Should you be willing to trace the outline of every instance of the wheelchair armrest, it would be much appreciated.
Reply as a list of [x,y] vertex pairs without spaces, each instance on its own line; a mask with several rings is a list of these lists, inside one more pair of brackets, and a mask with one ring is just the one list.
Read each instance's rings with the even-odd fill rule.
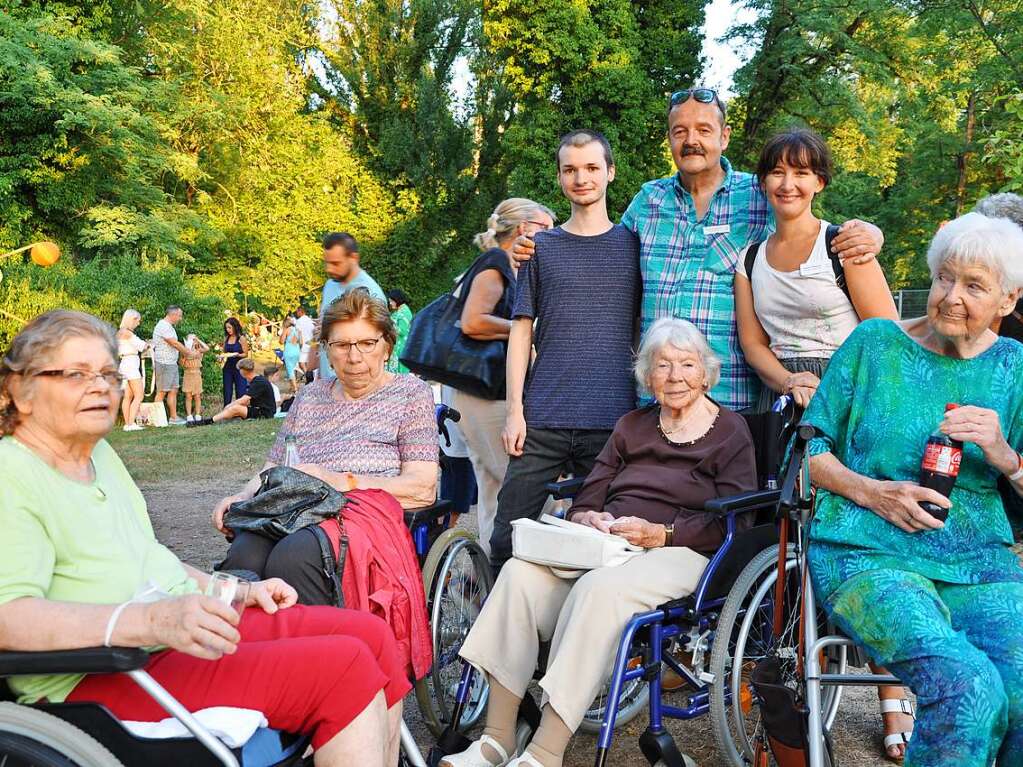
[[429,524],[451,512],[452,502],[447,499],[438,499],[436,502],[428,506],[414,508],[404,510],[404,517],[406,525],[410,527],[423,523]]
[[725,497],[708,500],[704,506],[704,511],[726,514],[750,511],[775,505],[780,500],[780,490],[758,490]]
[[572,478],[556,482],[551,482],[546,485],[546,489],[555,499],[560,500],[574,497],[579,491],[584,483],[585,477],[580,478]]
[[33,652],[11,651],[0,651],[0,677],[27,674],[99,673],[125,672],[144,668],[150,656],[146,650],[139,648],[113,647],[94,647],[81,649]]

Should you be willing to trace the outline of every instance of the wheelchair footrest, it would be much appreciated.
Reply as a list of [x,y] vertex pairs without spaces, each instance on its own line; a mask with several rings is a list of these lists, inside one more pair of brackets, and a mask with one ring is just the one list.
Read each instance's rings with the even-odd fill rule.
[[640,737],[639,742],[640,748],[648,762],[652,765],[662,763],[667,767],[695,767],[695,763],[691,758],[679,751],[673,737],[665,730],[654,732],[648,728]]

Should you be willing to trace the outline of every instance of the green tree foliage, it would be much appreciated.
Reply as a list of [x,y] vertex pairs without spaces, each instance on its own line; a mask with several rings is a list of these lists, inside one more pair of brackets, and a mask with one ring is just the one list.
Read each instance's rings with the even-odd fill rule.
[[566,213],[556,182],[554,156],[559,135],[576,128],[593,128],[606,134],[616,155],[617,177],[609,193],[612,211],[621,213],[643,182],[670,172],[665,150],[667,96],[675,89],[692,84],[699,70],[700,37],[697,31],[703,20],[703,4],[653,0],[643,3],[614,0],[538,4],[521,0],[484,0],[484,35],[492,57],[503,63],[504,80],[516,103],[504,137],[504,163],[510,192],[554,203]]
[[60,242],[65,258],[47,273],[14,262],[0,287],[1,335],[17,327],[18,318],[55,305],[90,307],[113,321],[127,305],[141,309],[149,323],[170,302],[184,303],[188,317],[207,311],[213,328],[225,307],[281,312],[322,285],[318,237],[328,230],[348,230],[362,243],[364,266],[386,287],[402,287],[418,306],[441,291],[473,255],[471,240],[496,202],[512,193],[558,204],[552,157],[558,134],[585,124],[607,132],[617,153],[619,175],[611,205],[619,213],[642,182],[670,170],[663,148],[665,96],[696,76],[703,1],[572,0],[534,7],[516,0],[248,0],[7,0],[0,8],[0,247],[12,248],[43,237]]
[[319,25],[327,31],[317,59],[323,74],[311,80],[317,96],[322,100],[323,110],[343,134],[350,136],[356,152],[391,193],[395,221],[392,229],[368,248],[374,275],[383,286],[400,285],[420,301],[444,288],[451,269],[464,264],[464,242],[480,214],[474,159],[474,116],[468,105],[456,102],[454,81],[460,67],[464,70],[478,40],[480,8],[471,0],[329,0]]
[[162,186],[178,162],[173,150],[162,138],[167,126],[157,110],[167,103],[165,90],[142,77],[139,71],[124,64],[119,50],[102,42],[81,38],[67,22],[46,16],[16,16],[0,13],[0,138],[0,246],[15,246],[44,232],[90,256],[131,252],[150,257],[180,257],[186,254],[185,242],[203,229],[205,222],[170,197]]
[[887,244],[882,259],[891,282],[896,286],[919,285],[927,281],[923,253],[939,223],[969,208],[973,201],[987,192],[1023,186],[1023,143],[1019,139],[1019,115],[1023,108],[1023,5],[1017,0],[860,0],[820,3],[813,0],[749,0],[759,17],[753,25],[732,30],[734,38],[760,42],[759,50],[735,78],[743,103],[731,154],[743,164],[752,166],[765,139],[775,130],[794,123],[812,126],[828,139],[836,159],[837,178],[822,198],[822,214],[839,221],[856,216],[877,222],[886,232]]

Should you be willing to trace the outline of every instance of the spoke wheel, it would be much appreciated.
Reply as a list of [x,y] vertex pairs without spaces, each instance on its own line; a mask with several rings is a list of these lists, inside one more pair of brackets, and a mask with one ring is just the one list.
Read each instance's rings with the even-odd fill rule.
[[86,733],[61,719],[45,712],[25,706],[4,702],[0,706],[0,767],[121,767],[121,763],[102,745]]
[[[424,583],[428,599],[433,651],[433,665],[429,674],[416,684],[416,696],[427,726],[438,737],[451,720],[463,666],[458,654],[493,585],[491,570],[486,555],[470,533],[461,529],[451,529],[441,535],[430,549],[423,571]],[[458,729],[465,731],[471,727],[481,718],[490,692],[483,675],[476,673]]]
[[[649,697],[649,684],[642,679],[636,679],[623,684],[620,696],[617,716],[615,721],[617,725],[628,723],[633,719],[646,707]],[[596,734],[600,732],[606,711],[610,682],[610,678],[604,685],[586,712],[580,726],[580,730],[587,733]]]
[[[786,561],[785,623],[780,637],[774,638],[772,629],[777,573],[778,547],[774,546],[756,556],[739,576],[729,593],[719,618],[712,646],[710,670],[714,677],[710,692],[710,710],[715,737],[719,751],[731,767],[747,767],[754,762],[754,745],[763,733],[758,699],[751,682],[751,674],[758,662],[770,654],[777,654],[790,669],[794,679],[798,646],[800,612],[795,608],[800,600],[798,563],[791,550]],[[829,687],[824,690],[822,705],[826,727],[833,722],[841,697],[842,687]],[[828,671],[842,673],[845,664],[843,652],[841,661],[829,661]]]

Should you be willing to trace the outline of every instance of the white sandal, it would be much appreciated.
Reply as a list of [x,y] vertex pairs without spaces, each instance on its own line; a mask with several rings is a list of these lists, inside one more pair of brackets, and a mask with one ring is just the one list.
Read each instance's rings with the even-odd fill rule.
[[[440,767],[508,767],[511,758],[502,746],[489,735],[483,734],[480,739],[473,742],[468,749],[459,753],[443,757],[440,763]],[[496,763],[490,761],[481,753],[484,745],[490,747],[501,759]]]
[[[912,730],[908,731],[898,732],[884,736],[883,743],[885,758],[896,763],[902,763],[905,758],[893,757],[888,754],[888,750],[893,747],[904,746],[908,747],[909,742],[912,735]],[[893,713],[909,715],[915,719],[915,714],[909,699],[880,699],[880,714],[886,714]]]

